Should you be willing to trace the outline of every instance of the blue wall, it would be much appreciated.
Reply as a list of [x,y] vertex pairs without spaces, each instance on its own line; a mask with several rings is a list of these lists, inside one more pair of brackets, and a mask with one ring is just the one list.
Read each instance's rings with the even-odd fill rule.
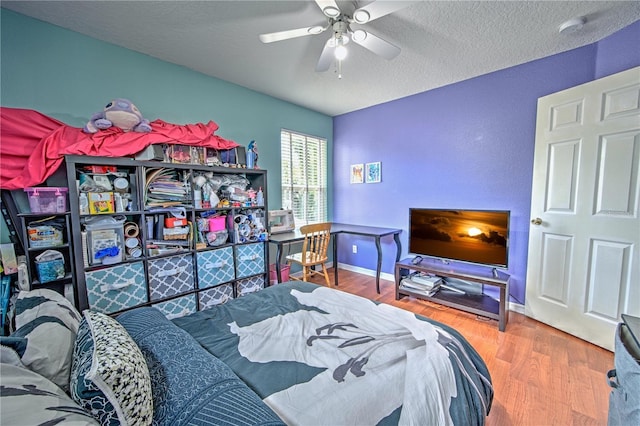
[[[526,273],[537,98],[584,83],[640,64],[640,21],[595,44],[492,73],[437,89],[336,117],[334,121],[334,221],[402,228],[403,257],[408,254],[408,211],[410,207],[470,209],[506,209],[511,211],[510,260],[509,271],[512,275],[511,293],[514,301],[524,303]],[[340,239],[340,262],[368,269],[375,269],[375,247],[364,239],[345,236]],[[350,165],[378,161],[382,162],[382,182],[378,184],[349,184]],[[395,245],[390,238],[384,245],[383,271],[393,273]],[[353,254],[350,247],[358,244],[358,254]]]

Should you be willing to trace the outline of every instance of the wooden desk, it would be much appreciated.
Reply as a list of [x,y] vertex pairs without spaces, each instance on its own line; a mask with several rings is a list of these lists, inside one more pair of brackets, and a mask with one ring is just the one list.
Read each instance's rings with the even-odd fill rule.
[[[384,228],[356,225],[337,223],[332,223],[331,232],[333,243],[334,279],[336,287],[338,284],[338,237],[340,233],[365,236],[374,238],[377,250],[376,287],[378,293],[380,293],[380,288],[379,283],[382,260],[382,253],[380,239],[385,236],[392,235],[397,245],[396,262],[399,261],[401,253],[401,244],[399,236],[401,229]],[[276,255],[275,264],[278,283],[282,282],[280,269],[281,265],[282,249],[284,245],[301,241],[304,239],[304,235],[300,233],[299,229],[295,229],[294,231],[290,232],[276,234],[269,236],[269,243],[276,245]]]

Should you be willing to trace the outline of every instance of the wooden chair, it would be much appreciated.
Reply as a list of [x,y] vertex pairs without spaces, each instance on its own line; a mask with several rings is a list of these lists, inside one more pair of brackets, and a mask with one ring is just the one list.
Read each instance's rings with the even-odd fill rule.
[[[317,274],[324,275],[327,286],[331,286],[325,263],[328,261],[327,250],[329,246],[331,223],[319,223],[317,224],[305,225],[300,228],[300,232],[305,235],[301,252],[286,256],[287,263],[290,265],[294,263],[301,265],[303,273],[302,280],[307,282],[307,277]],[[317,265],[322,265],[322,274],[318,271],[314,270],[312,267]],[[299,280],[299,278],[289,276],[292,279]]]

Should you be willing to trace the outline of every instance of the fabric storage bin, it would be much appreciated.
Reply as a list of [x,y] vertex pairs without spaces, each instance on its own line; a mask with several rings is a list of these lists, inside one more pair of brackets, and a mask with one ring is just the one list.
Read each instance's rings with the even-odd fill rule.
[[205,290],[199,292],[198,296],[199,298],[200,310],[208,309],[216,305],[219,305],[233,299],[233,284],[224,284],[215,287],[209,288]]
[[264,276],[257,276],[237,281],[237,290],[238,296],[241,296],[258,291],[265,287],[265,280]]
[[39,280],[43,283],[54,281],[65,277],[65,263],[63,254],[55,250],[47,250],[36,257],[35,264]]
[[233,251],[232,247],[226,247],[224,248],[202,252],[198,252],[196,257],[198,278],[198,288],[205,288],[213,286],[233,280],[235,276],[233,256]]
[[149,275],[150,301],[157,300],[194,289],[194,272],[191,254],[187,254],[152,260],[148,261]]
[[189,295],[152,305],[158,309],[169,319],[177,318],[196,312],[196,302],[195,295]]
[[236,278],[241,278],[265,272],[264,243],[255,243],[236,246],[236,255],[235,259],[236,273]]
[[87,295],[90,309],[105,313],[112,313],[147,302],[147,294],[143,263],[137,262],[135,263],[123,264],[98,270],[92,271],[86,273],[86,279]]

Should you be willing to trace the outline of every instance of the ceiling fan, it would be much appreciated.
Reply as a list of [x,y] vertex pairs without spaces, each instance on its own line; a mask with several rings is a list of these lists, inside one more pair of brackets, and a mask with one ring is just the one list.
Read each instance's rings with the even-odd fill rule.
[[392,1],[384,0],[374,1],[362,7],[356,9],[352,12],[342,13],[335,0],[314,0],[328,20],[326,24],[264,34],[259,35],[259,39],[264,43],[270,43],[304,36],[321,34],[331,27],[333,34],[326,42],[315,69],[318,72],[323,72],[329,69],[335,58],[337,62],[339,79],[341,76],[341,62],[346,56],[347,52],[345,45],[351,41],[388,60],[395,58],[401,52],[400,48],[366,30],[360,28],[352,29],[351,24],[365,24],[374,20],[402,9],[416,1]]

